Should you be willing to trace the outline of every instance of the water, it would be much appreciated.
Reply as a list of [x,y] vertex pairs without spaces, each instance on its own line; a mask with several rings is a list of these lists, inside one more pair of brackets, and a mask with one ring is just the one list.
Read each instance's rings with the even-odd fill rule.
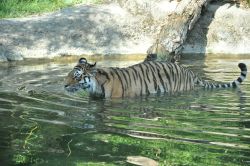
[[[66,166],[95,165],[133,165],[127,162],[128,157],[133,160],[133,156],[143,156],[145,160],[138,163],[147,162],[151,159],[155,160],[161,165],[250,165],[250,79],[246,80],[239,89],[216,90],[208,91],[202,90],[183,93],[128,99],[114,99],[110,100],[100,99],[92,99],[85,95],[69,95],[63,89],[63,79],[75,64],[74,60],[67,63],[61,62],[29,62],[25,64],[19,64],[1,65],[0,72],[0,165],[55,165]],[[247,56],[219,57],[209,56],[212,58],[193,57],[189,59],[185,59],[181,62],[206,79],[214,79],[218,81],[232,81],[239,75],[238,62],[244,62],[250,67],[250,60]],[[104,66],[126,66],[137,63],[139,61],[109,60],[103,60],[97,65]]]

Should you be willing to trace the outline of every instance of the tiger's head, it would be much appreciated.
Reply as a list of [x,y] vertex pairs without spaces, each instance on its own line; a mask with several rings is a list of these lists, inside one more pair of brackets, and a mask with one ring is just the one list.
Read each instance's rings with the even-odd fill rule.
[[93,79],[94,76],[96,72],[95,68],[96,64],[97,63],[92,64],[88,63],[86,59],[87,58],[80,58],[77,65],[74,67],[72,71],[70,71],[66,77],[65,81],[65,85],[64,88],[69,92],[75,92],[81,89],[82,89],[86,90],[90,92],[94,90],[92,89],[95,88],[95,79]]

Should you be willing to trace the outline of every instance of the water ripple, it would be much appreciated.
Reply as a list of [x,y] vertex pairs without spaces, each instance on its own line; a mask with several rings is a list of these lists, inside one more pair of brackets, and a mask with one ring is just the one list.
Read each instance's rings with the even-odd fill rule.
[[[1,70],[2,77],[0,81],[0,131],[1,135],[0,142],[1,151],[4,156],[0,156],[0,163],[3,158],[9,165],[26,164],[30,165],[35,164],[46,165],[49,161],[53,165],[55,161],[62,161],[62,165],[75,163],[79,161],[86,162],[93,161],[100,165],[99,161],[111,163],[115,165],[124,165],[122,157],[138,155],[150,157],[158,161],[163,165],[249,165],[250,147],[250,87],[249,78],[240,88],[219,90],[198,90],[191,92],[168,95],[151,96],[133,99],[124,99],[102,100],[92,99],[86,96],[67,93],[63,91],[63,78],[74,64],[46,65],[28,66],[15,66]],[[210,60],[203,59],[194,64],[192,60],[185,63],[206,78],[213,78],[219,81],[230,81],[235,79],[239,73],[232,71],[231,63],[242,59],[226,60],[219,64],[214,59]],[[233,69],[238,71],[237,64]],[[109,65],[108,61],[101,64]],[[250,59],[245,62],[250,65]]]

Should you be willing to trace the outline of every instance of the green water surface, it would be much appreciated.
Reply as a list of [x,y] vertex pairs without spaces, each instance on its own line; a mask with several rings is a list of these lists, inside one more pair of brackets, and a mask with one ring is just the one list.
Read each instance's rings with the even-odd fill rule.
[[[225,165],[229,166],[238,165],[250,165],[250,80],[246,80],[240,88],[219,90],[197,90],[190,92],[169,95],[167,94],[129,99],[92,99],[85,95],[74,95],[66,93],[63,88],[63,79],[75,64],[62,62],[48,62],[44,63],[0,65],[0,166],[15,165],[77,166],[88,165],[134,165],[126,161],[128,156],[140,156],[155,160],[160,165]],[[214,79],[218,81],[232,81],[239,76],[238,62],[244,62],[250,67],[250,56],[234,56],[232,57],[220,57],[200,58],[194,57],[182,60],[181,63],[188,67],[205,79]],[[111,60],[109,59],[96,63],[100,66],[127,66],[140,62],[136,61]]]

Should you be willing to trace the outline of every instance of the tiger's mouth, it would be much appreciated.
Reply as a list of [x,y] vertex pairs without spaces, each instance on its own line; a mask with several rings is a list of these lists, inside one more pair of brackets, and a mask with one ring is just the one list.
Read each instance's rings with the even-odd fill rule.
[[64,89],[69,92],[73,92],[73,93],[77,91],[83,89],[81,90],[85,90],[91,87],[89,86],[91,85],[89,85],[85,83],[78,83],[80,84],[70,85],[66,85],[65,84]]

